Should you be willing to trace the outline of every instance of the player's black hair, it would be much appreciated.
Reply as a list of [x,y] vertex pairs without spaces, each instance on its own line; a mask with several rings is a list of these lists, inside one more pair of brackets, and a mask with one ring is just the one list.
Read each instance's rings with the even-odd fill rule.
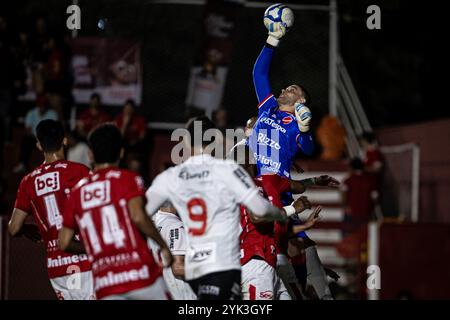
[[93,153],[94,159],[95,164],[111,163],[115,163],[120,160],[120,155],[123,144],[123,138],[121,133],[117,126],[111,123],[104,123],[106,124],[101,124],[94,128],[89,134],[88,139],[88,143],[90,148]]
[[303,96],[305,100],[304,106],[310,107],[312,103],[312,99],[310,94],[307,89],[303,86],[302,85],[298,85],[302,91],[303,92]]
[[374,133],[372,132],[366,131],[361,134],[360,139],[361,139],[371,144],[376,142],[376,137]]
[[203,141],[203,139],[201,139],[201,141],[195,141],[194,137],[195,137],[194,133],[195,123],[201,124],[201,132],[197,132],[197,136],[198,135],[200,134],[202,138],[203,138],[205,132],[209,129],[217,129],[215,125],[207,116],[203,115],[201,116],[193,117],[188,120],[186,124],[186,128],[190,135],[191,139],[190,143],[191,147],[197,146],[198,148],[198,143],[200,142],[202,146],[210,145],[211,141]]
[[100,102],[101,100],[101,98],[99,94],[94,92],[94,93],[91,94],[90,99],[91,100],[95,98],[97,98]]
[[126,100],[124,105],[130,104],[134,109],[136,106],[136,104],[134,100],[132,99],[128,99]]
[[354,170],[362,170],[364,169],[364,165],[362,160],[358,157],[355,157],[351,159],[350,163],[350,167]]
[[63,145],[63,141],[65,136],[63,124],[59,121],[51,120],[52,119],[47,119],[39,122],[36,128],[36,137],[42,148],[45,153],[55,152],[61,149]]

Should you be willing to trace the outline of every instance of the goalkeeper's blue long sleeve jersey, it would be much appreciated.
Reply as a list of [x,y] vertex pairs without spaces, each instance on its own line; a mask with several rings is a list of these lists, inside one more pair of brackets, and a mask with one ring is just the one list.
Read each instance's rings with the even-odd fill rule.
[[276,174],[282,177],[290,178],[290,169],[299,150],[308,155],[312,154],[314,146],[312,137],[310,133],[304,133],[300,132],[296,119],[295,114],[288,112],[279,110],[276,98],[272,92],[269,79],[269,70],[274,50],[273,46],[265,45],[262,50],[255,63],[253,73],[253,78],[255,89],[259,104],[258,107],[258,119],[255,125],[252,133],[248,140],[248,144],[253,153],[256,160],[258,175],[269,174]]

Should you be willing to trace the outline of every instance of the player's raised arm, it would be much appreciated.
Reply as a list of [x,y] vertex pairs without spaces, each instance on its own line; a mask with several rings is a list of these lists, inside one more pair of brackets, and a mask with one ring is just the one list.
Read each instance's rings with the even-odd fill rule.
[[291,192],[294,194],[300,194],[306,191],[307,187],[314,186],[327,187],[335,189],[340,186],[340,182],[335,178],[331,176],[327,175],[323,175],[315,177],[299,180],[290,180]]
[[275,47],[278,46],[279,41],[284,35],[286,31],[285,27],[279,23],[274,23],[269,30],[267,41],[257,59],[254,66],[253,73],[253,78],[256,94],[260,105],[265,102],[265,100],[269,98],[271,94],[271,89],[269,79],[269,75],[270,65]]
[[320,215],[319,215],[322,209],[320,206],[319,206],[314,209],[314,210],[309,216],[305,222],[304,220],[304,223],[298,225],[294,225],[292,228],[293,233],[297,234],[297,233],[311,229],[320,219]]
[[269,79],[269,75],[270,63],[272,59],[274,48],[270,44],[266,44],[259,55],[254,66],[253,73],[253,80],[255,89],[259,104],[261,104],[266,99],[270,97],[271,93],[271,88]]

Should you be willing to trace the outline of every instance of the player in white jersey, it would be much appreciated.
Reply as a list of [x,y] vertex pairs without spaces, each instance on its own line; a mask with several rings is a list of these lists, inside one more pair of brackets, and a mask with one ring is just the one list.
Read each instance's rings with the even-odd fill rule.
[[256,216],[269,220],[287,221],[285,212],[273,206],[260,195],[251,178],[237,163],[231,160],[216,159],[204,151],[210,149],[209,143],[195,137],[203,137],[203,133],[210,129],[214,129],[214,125],[207,117],[199,117],[190,120],[187,125],[187,130],[193,139],[184,139],[190,140],[191,156],[183,163],[169,169],[158,175],[147,192],[147,210],[148,214],[154,214],[165,200],[169,200],[175,208],[182,220],[187,233],[187,250],[185,260],[185,277],[200,300],[205,299],[240,299],[240,289],[241,273],[239,236],[240,232],[240,219],[239,204],[243,205],[253,212]]
[[[196,300],[197,298],[188,283],[184,281],[185,275],[184,264],[186,249],[186,233],[182,221],[176,214],[176,209],[169,203],[165,203],[157,213],[153,215],[153,220],[162,237],[168,245],[174,259],[172,266],[169,268],[164,268],[163,273],[164,279],[174,300]],[[149,244],[154,254],[159,252],[159,246],[149,238]]]

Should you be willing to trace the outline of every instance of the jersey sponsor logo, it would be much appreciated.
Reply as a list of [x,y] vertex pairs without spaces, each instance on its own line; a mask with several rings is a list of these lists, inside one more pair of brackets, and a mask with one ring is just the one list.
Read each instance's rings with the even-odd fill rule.
[[150,274],[148,266],[144,265],[141,269],[133,269],[126,271],[115,273],[111,271],[106,274],[108,275],[101,277],[95,277],[95,290],[99,290],[108,287],[136,281],[145,280],[150,278]]
[[257,141],[259,145],[265,145],[270,147],[271,148],[275,148],[276,150],[280,150],[281,148],[280,144],[274,140],[268,137],[266,134],[262,133],[258,133]]
[[175,240],[179,240],[179,229],[177,228],[175,229],[171,229],[170,232],[169,249],[172,250],[174,249],[174,246]]
[[[58,250],[59,250],[59,239],[52,239],[54,240],[49,240],[47,243],[47,250],[53,251]],[[75,234],[74,239],[77,241],[81,241],[80,236],[79,234]]]
[[83,209],[85,210],[100,206],[106,204],[110,202],[110,180],[101,181],[89,184],[82,187],[80,192],[81,194],[81,204]]
[[[274,129],[283,133],[286,133],[286,129],[284,128],[273,119],[266,117],[262,117],[260,121],[262,123],[266,124],[270,126]],[[287,118],[286,116],[285,118]],[[282,119],[284,120],[284,118]],[[282,122],[284,123],[284,121]]]
[[269,290],[267,291],[260,292],[260,298],[265,299],[273,299],[273,292]]
[[196,179],[200,179],[207,178],[209,175],[209,170],[201,171],[203,172],[190,173],[186,170],[185,169],[181,170],[178,177],[184,180]]
[[220,287],[212,285],[199,285],[198,291],[198,295],[204,294],[209,295],[213,295],[218,296],[220,293]]
[[263,165],[261,168],[261,170],[263,173],[267,171],[273,172],[274,173],[278,173],[279,171],[279,169],[275,168],[277,167],[274,167]]
[[246,188],[251,188],[251,185],[248,177],[241,168],[238,168],[233,171],[233,172],[236,177],[244,184]]
[[209,258],[211,256],[212,252],[212,250],[210,249],[203,249],[205,250],[200,250],[195,252],[193,256],[192,260],[196,262],[200,262],[205,260]]
[[[275,129],[275,130],[280,131],[283,133],[286,133],[286,129],[284,128],[278,123],[273,119],[268,118],[266,117],[262,117],[260,121],[260,122],[268,125]],[[274,118],[276,118],[275,114],[274,113]]]
[[121,266],[134,263],[140,263],[141,259],[139,255],[136,251],[129,253],[122,253],[115,255],[111,256],[107,256],[99,258],[92,263],[92,269],[98,272],[106,268]]
[[216,248],[216,244],[214,243],[205,243],[207,244],[202,244],[201,247],[195,247],[191,246],[191,250],[192,250],[191,254],[190,254],[192,262],[201,262],[207,260],[211,260],[208,262],[214,262],[215,260]]
[[73,264],[77,264],[83,261],[87,261],[88,259],[87,255],[83,254],[79,254],[81,255],[75,255],[62,257],[59,255],[55,258],[50,258],[50,256],[47,260],[47,267],[50,268],[54,268],[68,265]]
[[35,188],[37,196],[45,195],[45,194],[58,191],[60,188],[59,172],[55,171],[57,172],[52,172],[39,176],[35,179]]
[[290,116],[287,116],[282,119],[283,124],[290,124],[293,120],[294,119]]
[[277,172],[281,167],[281,162],[278,162],[271,159],[261,154],[254,153],[254,156],[257,162],[263,165],[267,168],[271,168],[274,172]]

